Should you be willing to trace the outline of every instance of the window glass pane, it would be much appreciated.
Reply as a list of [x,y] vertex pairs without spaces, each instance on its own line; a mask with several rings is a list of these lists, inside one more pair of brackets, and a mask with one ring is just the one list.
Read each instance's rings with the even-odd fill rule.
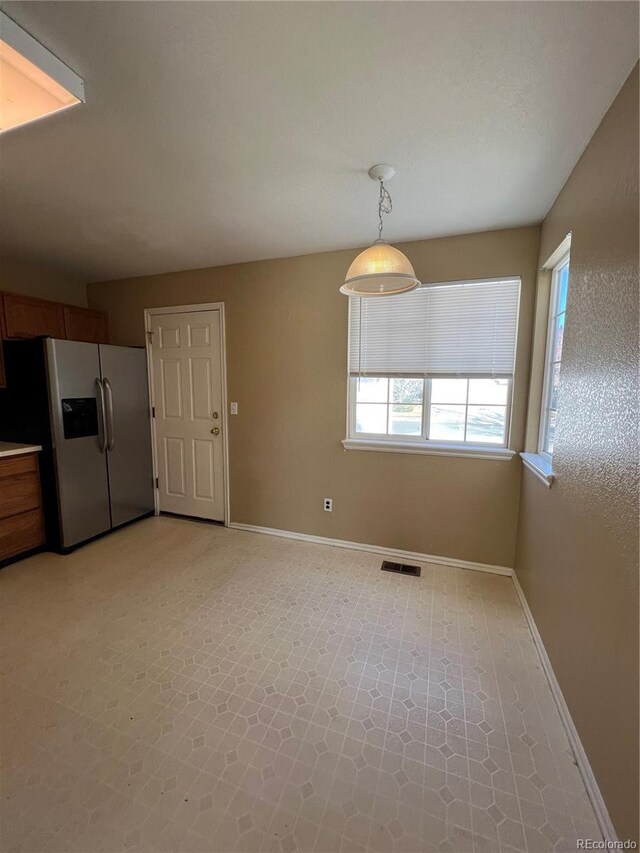
[[393,378],[391,381],[391,392],[390,401],[394,403],[403,403],[422,404],[423,400],[424,379],[402,378]]
[[552,454],[554,450],[554,443],[556,426],[557,414],[555,410],[550,410],[548,414],[547,429],[545,448],[546,452]]
[[449,404],[462,403],[466,403],[467,385],[467,379],[442,379],[439,378],[431,380],[431,403],[445,403]]
[[560,363],[552,364],[551,373],[550,406],[553,410],[557,409],[558,395],[560,380],[560,369],[561,367]]
[[552,313],[547,349],[544,380],[545,396],[543,403],[541,421],[540,452],[552,455],[554,450],[561,371],[561,363],[563,347],[570,271],[568,256],[554,268],[553,274]]
[[506,405],[508,392],[508,380],[504,379],[469,379],[469,396],[468,400],[470,404],[502,405]]
[[569,265],[567,264],[558,272],[558,305],[555,313],[563,313],[566,309],[569,274]]
[[420,436],[422,432],[422,406],[419,405],[399,404],[391,406],[390,417],[389,432],[396,435],[411,435]]
[[465,406],[447,405],[431,405],[430,420],[429,439],[433,440],[450,441],[464,441]]
[[373,403],[378,402],[387,402],[388,386],[388,378],[357,377],[356,382],[356,398],[357,402]]
[[554,336],[554,348],[552,358],[554,362],[560,361],[562,353],[565,318],[564,312],[557,317],[556,322]]
[[388,408],[386,404],[356,404],[356,432],[363,433],[370,433],[385,434],[387,431],[387,412]]
[[506,406],[484,406],[470,405],[468,408],[466,441],[474,443],[495,443],[502,444],[504,441],[506,421]]

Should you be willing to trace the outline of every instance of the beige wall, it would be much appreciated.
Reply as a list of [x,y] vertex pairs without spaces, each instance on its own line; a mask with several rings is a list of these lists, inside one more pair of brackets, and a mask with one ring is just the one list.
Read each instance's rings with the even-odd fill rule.
[[[223,300],[226,307],[229,399],[239,403],[239,414],[229,418],[230,442],[231,516],[234,521],[505,566],[513,565],[520,481],[519,459],[508,462],[344,450],[347,376],[346,365],[348,300],[337,291],[355,251],[343,251],[88,285],[89,306],[109,311],[113,343],[138,344],[143,342],[143,308]],[[523,284],[512,431],[514,448],[522,449],[539,229],[534,227],[415,242],[404,247],[422,281],[437,281],[521,274]],[[323,512],[322,497],[333,497],[334,513]]]
[[637,474],[638,432],[638,71],[637,66],[602,122],[544,222],[541,237],[540,263],[544,262],[568,232],[572,231],[570,286],[563,353],[560,409],[554,463],[557,480],[549,490],[528,471],[523,473],[516,570],[620,838],[638,838],[638,493]]
[[12,292],[44,299],[82,306],[87,306],[86,286],[84,281],[69,275],[57,271],[46,265],[12,258],[2,257],[0,261],[0,290]]

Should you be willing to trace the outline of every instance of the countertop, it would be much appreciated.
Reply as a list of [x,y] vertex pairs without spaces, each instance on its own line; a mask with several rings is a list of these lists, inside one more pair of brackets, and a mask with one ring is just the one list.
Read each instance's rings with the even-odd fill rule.
[[0,458],[31,453],[35,453],[42,450],[42,446],[5,442],[0,441]]

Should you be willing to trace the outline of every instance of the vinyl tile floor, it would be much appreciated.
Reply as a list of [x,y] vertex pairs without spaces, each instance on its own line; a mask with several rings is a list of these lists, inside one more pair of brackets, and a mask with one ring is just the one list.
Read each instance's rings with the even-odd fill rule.
[[2,570],[1,808],[3,853],[154,851],[170,853],[208,853],[213,851],[462,853],[575,851],[577,838],[602,839],[510,578],[424,563],[420,579],[380,572],[381,556],[164,517],[145,520],[65,556],[41,554]]

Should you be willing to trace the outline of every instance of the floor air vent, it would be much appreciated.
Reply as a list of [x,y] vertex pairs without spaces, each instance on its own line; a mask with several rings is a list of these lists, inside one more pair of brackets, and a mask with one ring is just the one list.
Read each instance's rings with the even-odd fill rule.
[[418,566],[404,564],[388,561],[383,561],[381,568],[381,570],[395,573],[417,577],[420,577],[421,573],[421,568]]

